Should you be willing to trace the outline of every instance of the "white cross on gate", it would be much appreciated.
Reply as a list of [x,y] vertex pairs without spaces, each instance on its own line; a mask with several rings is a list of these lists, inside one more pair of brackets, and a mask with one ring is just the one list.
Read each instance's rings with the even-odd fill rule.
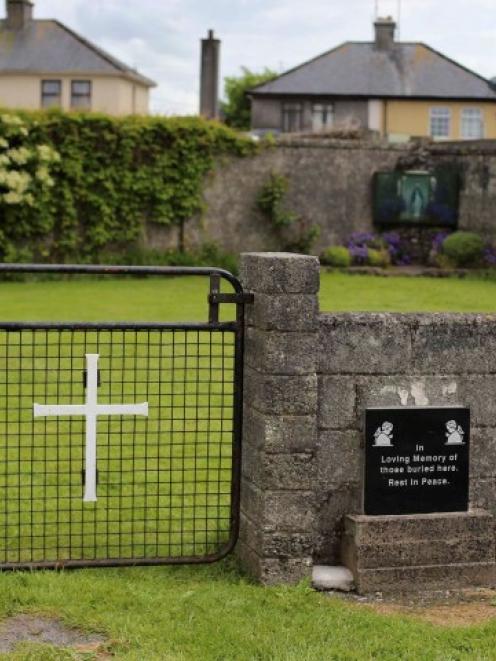
[[133,405],[101,405],[97,403],[98,373],[98,366],[99,354],[86,354],[87,371],[86,396],[86,403],[82,405],[41,405],[34,403],[34,417],[67,416],[84,416],[86,420],[85,482],[84,502],[97,502],[96,487],[97,445],[97,417],[107,415],[123,415],[148,416],[148,403]]

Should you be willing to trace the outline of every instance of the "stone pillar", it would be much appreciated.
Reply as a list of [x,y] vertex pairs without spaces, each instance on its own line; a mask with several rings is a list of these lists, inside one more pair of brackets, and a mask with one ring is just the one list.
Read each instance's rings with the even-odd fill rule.
[[247,308],[245,364],[244,424],[240,539],[237,549],[242,565],[255,578],[265,584],[294,583],[310,575],[315,540],[316,512],[314,485],[316,477],[318,312],[319,263],[317,258],[283,253],[249,253],[241,256],[241,276],[244,287],[255,294],[254,304]]

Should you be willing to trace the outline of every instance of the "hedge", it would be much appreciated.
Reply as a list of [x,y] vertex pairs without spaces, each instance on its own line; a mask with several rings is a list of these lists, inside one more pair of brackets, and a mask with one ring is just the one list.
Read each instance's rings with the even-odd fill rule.
[[0,261],[97,261],[100,254],[113,250],[125,250],[140,243],[147,222],[165,225],[182,225],[202,210],[202,191],[205,177],[212,170],[217,159],[225,155],[244,156],[258,149],[252,141],[217,123],[195,118],[132,117],[118,118],[94,114],[34,113],[3,111],[0,115]]

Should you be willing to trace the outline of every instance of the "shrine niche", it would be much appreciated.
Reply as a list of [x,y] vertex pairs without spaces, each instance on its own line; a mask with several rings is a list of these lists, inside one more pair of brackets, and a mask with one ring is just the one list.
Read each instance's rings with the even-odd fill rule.
[[431,170],[413,170],[389,172],[379,172],[374,175],[373,182],[373,218],[376,225],[387,226],[398,225],[409,226],[456,227],[458,223],[459,197],[459,174],[457,170],[448,167]]

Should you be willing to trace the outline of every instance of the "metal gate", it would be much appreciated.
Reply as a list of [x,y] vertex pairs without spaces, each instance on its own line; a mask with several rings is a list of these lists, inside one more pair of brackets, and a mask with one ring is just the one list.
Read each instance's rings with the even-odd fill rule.
[[[236,277],[220,269],[206,268],[0,265],[0,274],[25,273],[85,274],[123,276],[198,276],[209,279],[208,320],[201,323],[45,323],[0,322],[0,569],[141,565],[212,562],[225,556],[234,548],[238,533],[241,434],[244,303],[249,300]],[[233,320],[222,322],[219,312],[222,303],[234,305]],[[221,282],[229,283],[231,294],[221,293]]]

